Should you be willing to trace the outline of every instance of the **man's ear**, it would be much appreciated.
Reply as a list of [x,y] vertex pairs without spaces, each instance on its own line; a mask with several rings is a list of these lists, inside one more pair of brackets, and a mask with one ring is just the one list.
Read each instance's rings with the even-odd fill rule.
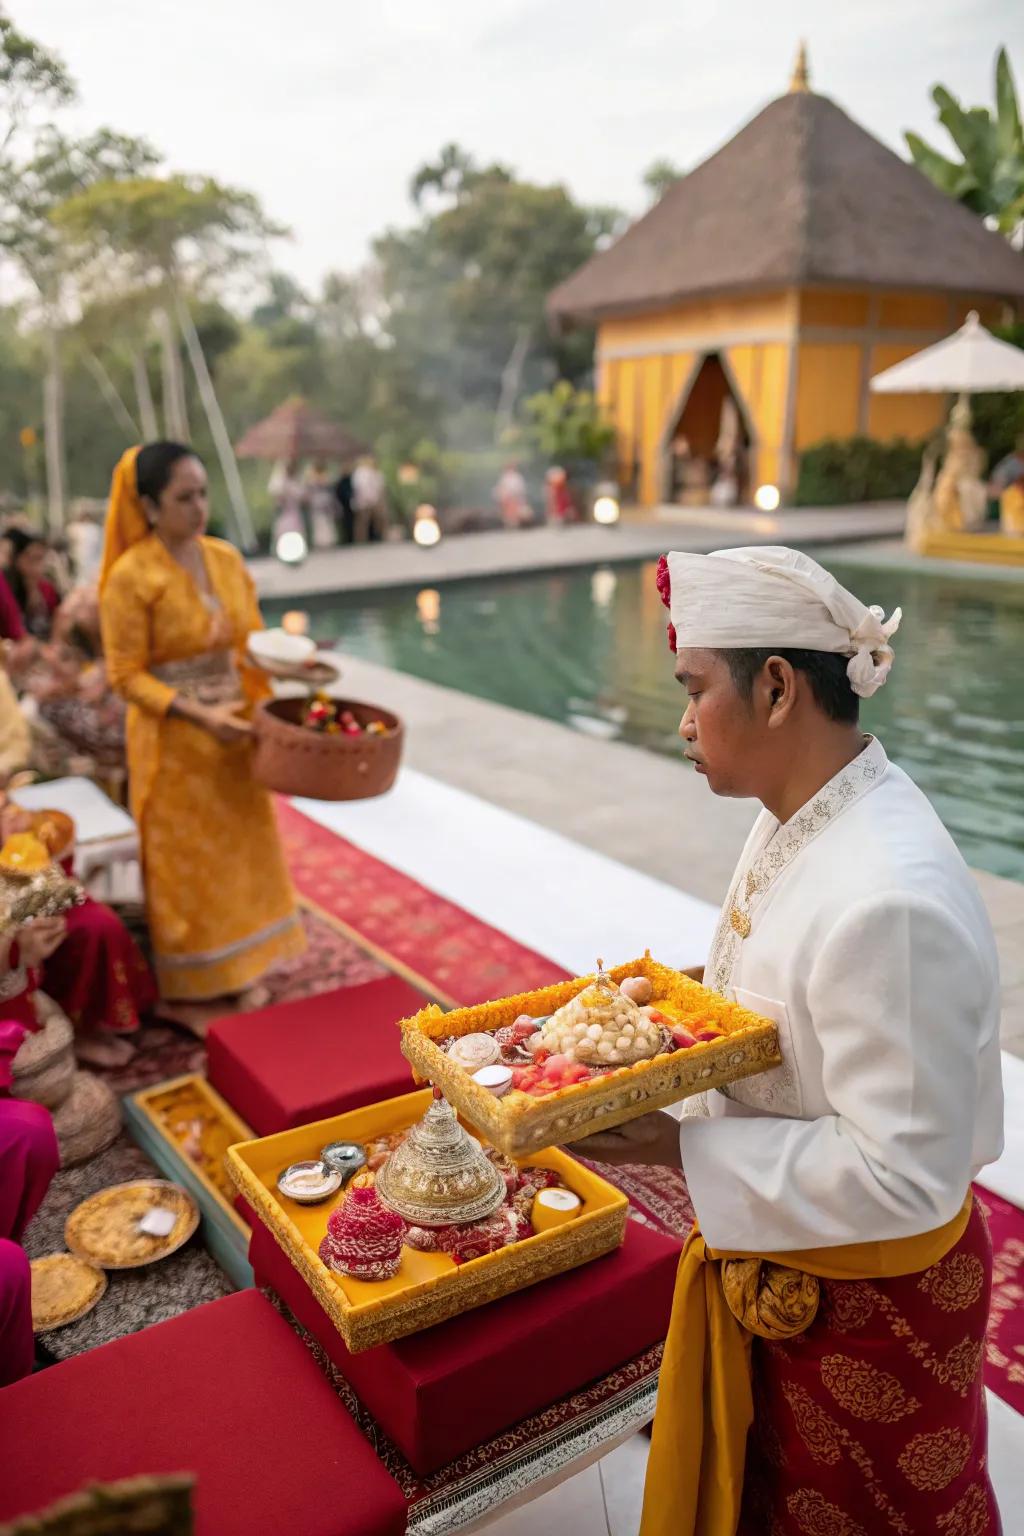
[[790,717],[796,704],[797,685],[796,673],[790,662],[780,656],[771,656],[766,662],[762,672],[762,687],[767,710],[767,722],[770,729],[781,727]]

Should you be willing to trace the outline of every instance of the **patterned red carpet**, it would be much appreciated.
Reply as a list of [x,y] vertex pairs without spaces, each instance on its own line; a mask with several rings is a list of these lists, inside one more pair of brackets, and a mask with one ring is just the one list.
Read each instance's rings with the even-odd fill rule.
[[279,802],[279,821],[293,880],[302,901],[357,940],[393,970],[435,995],[441,1003],[467,1005],[553,983],[567,977],[561,968],[306,817],[285,802]]

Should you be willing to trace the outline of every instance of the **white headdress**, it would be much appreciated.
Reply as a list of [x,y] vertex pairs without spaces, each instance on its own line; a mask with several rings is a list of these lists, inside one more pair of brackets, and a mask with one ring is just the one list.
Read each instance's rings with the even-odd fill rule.
[[667,558],[671,585],[670,612],[679,647],[722,649],[779,647],[821,651],[849,656],[847,672],[854,693],[869,698],[885,683],[894,658],[889,641],[899,626],[903,614],[898,607],[887,621],[880,606],[867,607],[828,572],[805,554],[782,546],[725,549],[708,555],[673,552]]

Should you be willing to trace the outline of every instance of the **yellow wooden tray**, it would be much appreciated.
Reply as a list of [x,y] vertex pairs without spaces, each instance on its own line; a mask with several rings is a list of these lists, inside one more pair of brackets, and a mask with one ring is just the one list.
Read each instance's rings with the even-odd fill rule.
[[583,1203],[577,1218],[492,1254],[458,1265],[447,1255],[403,1248],[399,1273],[390,1281],[366,1282],[339,1275],[328,1269],[317,1253],[332,1211],[343,1198],[342,1193],[318,1206],[302,1206],[279,1193],[276,1178],[288,1164],[318,1156],[322,1146],[337,1140],[364,1142],[411,1125],[423,1116],[431,1101],[431,1090],[422,1090],[322,1121],[230,1148],[228,1162],[238,1188],[307,1283],[353,1353],[423,1329],[582,1264],[620,1246],[624,1236],[628,1202],[619,1191],[564,1153],[552,1150],[524,1162],[552,1168]]
[[720,1037],[609,1072],[538,1098],[516,1090],[496,1099],[435,1043],[441,1038],[492,1030],[512,1023],[521,1014],[547,1016],[576,996],[589,978],[581,978],[532,992],[445,1013],[434,1004],[401,1023],[403,1052],[412,1065],[417,1079],[440,1085],[450,1103],[506,1155],[520,1157],[546,1147],[564,1145],[704,1091],[777,1066],[781,1062],[776,1024],[737,1006],[680,973],[652,960],[648,951],[643,959],[613,968],[609,973],[617,983],[629,976],[644,975],[653,983],[652,1003],[678,1024],[719,1029]]
[[[250,1229],[233,1204],[234,1184],[227,1165],[227,1150],[233,1143],[252,1139],[253,1132],[216,1090],[200,1074],[187,1074],[139,1091],[133,1095],[133,1103],[160,1136],[174,1147],[187,1166],[189,1171],[236,1228],[247,1237]],[[204,1162],[197,1162],[188,1151],[189,1123],[202,1120],[201,1138]]]

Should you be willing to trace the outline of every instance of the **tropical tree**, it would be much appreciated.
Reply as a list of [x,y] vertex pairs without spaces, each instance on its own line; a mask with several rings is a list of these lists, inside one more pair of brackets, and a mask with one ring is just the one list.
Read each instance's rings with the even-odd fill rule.
[[78,142],[52,127],[39,130],[31,157],[21,162],[10,157],[0,158],[0,249],[15,264],[33,292],[32,306],[44,336],[46,359],[44,386],[44,435],[50,525],[59,527],[64,517],[65,479],[62,336],[69,322],[71,264],[55,223],[55,215],[64,202],[94,183],[136,176],[159,158],[147,143],[103,129]]
[[72,243],[94,260],[112,259],[114,275],[150,293],[162,350],[164,417],[169,436],[189,440],[185,384],[179,337],[183,337],[220,461],[243,544],[253,544],[255,536],[231,442],[189,304],[189,295],[198,295],[262,256],[268,237],[284,233],[267,219],[256,196],[206,177],[175,175],[100,182],[67,201],[55,214],[56,222]]
[[0,8],[0,156],[6,156],[18,131],[33,107],[58,107],[74,100],[75,86],[63,63],[57,55],[18,30],[6,13]]
[[915,164],[942,190],[987,219],[1019,246],[1024,240],[1024,130],[1015,82],[1005,48],[1000,48],[995,64],[995,112],[987,107],[965,108],[947,88],[938,84],[932,91],[939,119],[959,153],[959,159],[950,158],[930,146],[918,135],[909,131],[904,135]]
[[480,167],[455,145],[445,148],[437,165],[424,166],[412,181],[414,198],[433,186],[441,201],[410,230],[390,231],[375,242],[376,322],[391,344],[413,367],[432,412],[446,419],[448,438],[498,442],[511,423],[523,389],[537,388],[563,374],[578,378],[590,368],[593,340],[585,332],[555,339],[545,323],[545,301],[552,288],[583,262],[617,228],[620,216],[615,210],[578,206],[563,186],[543,186],[516,179],[505,166]]
[[669,188],[684,177],[686,173],[674,162],[666,158],[659,158],[654,161],[643,174],[642,181],[652,203],[658,202]]
[[550,463],[586,462],[600,464],[615,440],[614,426],[603,416],[595,396],[589,391],[576,389],[567,381],[561,380],[549,391],[538,393],[525,402],[524,409],[526,420],[525,437],[539,455]]

